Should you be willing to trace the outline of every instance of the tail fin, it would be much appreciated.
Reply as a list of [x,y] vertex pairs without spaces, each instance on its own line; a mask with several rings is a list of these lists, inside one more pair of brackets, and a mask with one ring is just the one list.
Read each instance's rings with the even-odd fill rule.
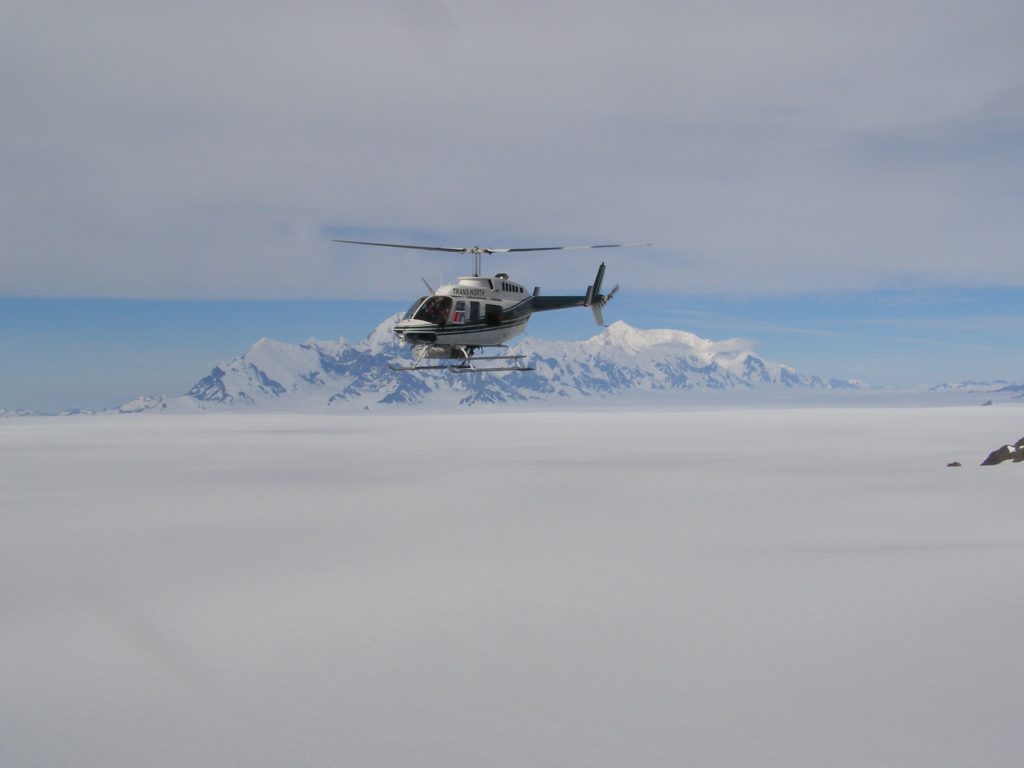
[[601,326],[605,325],[603,317],[602,308],[613,296],[618,289],[618,284],[606,296],[600,293],[606,266],[603,262],[600,265],[593,285],[588,287],[584,306],[589,306],[592,310],[596,323]]

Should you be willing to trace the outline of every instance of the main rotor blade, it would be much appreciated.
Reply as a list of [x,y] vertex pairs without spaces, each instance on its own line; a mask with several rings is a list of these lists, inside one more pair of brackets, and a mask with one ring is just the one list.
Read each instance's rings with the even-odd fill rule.
[[492,249],[483,249],[490,253],[502,253],[519,252],[540,251],[563,250],[593,249],[604,248],[633,247],[648,247],[652,245],[651,243],[637,243],[633,244],[609,244],[587,245],[578,245],[539,247]]
[[485,248],[476,246],[470,247],[448,247],[402,244],[334,239],[333,242],[373,246],[456,253],[486,253],[491,254],[545,251],[632,247],[650,247],[652,243],[614,244],[580,245],[510,248]]
[[462,253],[470,251],[470,248],[443,247],[388,243],[361,241],[345,240],[335,239],[332,241],[343,243],[398,248],[445,252]]

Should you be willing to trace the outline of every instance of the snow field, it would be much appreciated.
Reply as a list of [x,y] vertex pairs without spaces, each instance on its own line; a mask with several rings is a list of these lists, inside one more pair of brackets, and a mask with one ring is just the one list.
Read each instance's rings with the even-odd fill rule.
[[494,412],[423,414],[135,416],[6,420],[0,429],[0,762],[10,766],[384,765],[1019,766],[1024,758],[1019,724],[1024,721],[1024,515],[1018,503],[1022,466],[976,467],[989,450],[1024,434],[1024,409],[972,408],[752,409],[699,412]]

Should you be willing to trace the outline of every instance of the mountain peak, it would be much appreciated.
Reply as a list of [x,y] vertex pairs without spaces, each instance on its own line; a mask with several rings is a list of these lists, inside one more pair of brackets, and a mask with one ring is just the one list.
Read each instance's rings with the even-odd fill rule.
[[607,345],[615,345],[633,348],[639,348],[681,340],[692,346],[703,340],[688,332],[659,329],[642,330],[634,327],[619,319],[608,326],[592,340]]
[[246,354],[251,354],[272,353],[292,345],[290,345],[284,342],[273,340],[266,337],[262,337],[252,344]]
[[397,341],[392,330],[402,316],[400,312],[388,317],[380,323],[371,331],[360,345],[360,347],[376,354],[388,352],[397,346]]
[[615,346],[633,350],[638,350],[660,345],[678,345],[688,348],[694,353],[714,354],[752,352],[754,345],[752,341],[736,338],[715,342],[686,331],[670,329],[638,329],[622,321],[615,321],[589,341],[598,345]]

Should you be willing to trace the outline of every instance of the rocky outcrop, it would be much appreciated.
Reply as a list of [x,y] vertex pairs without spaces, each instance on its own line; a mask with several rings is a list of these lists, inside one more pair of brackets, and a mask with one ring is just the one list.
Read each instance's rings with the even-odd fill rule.
[[1019,462],[1024,461],[1024,436],[1014,444],[1007,444],[1002,446],[991,452],[988,456],[981,464],[981,466],[990,466],[999,464],[1006,461]]

